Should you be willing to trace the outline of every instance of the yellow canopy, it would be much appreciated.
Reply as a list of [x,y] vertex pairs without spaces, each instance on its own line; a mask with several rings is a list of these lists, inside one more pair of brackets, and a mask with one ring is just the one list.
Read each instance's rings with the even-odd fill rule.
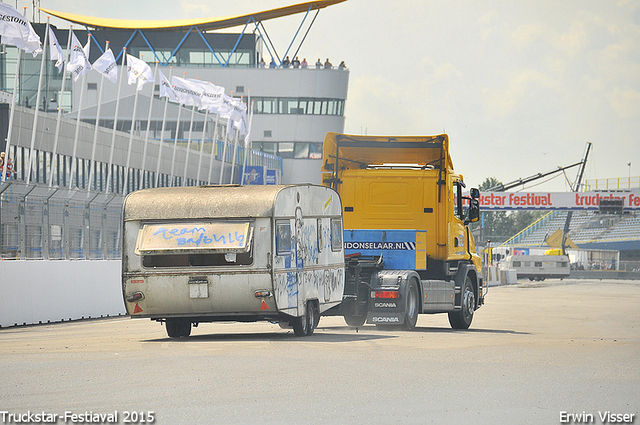
[[201,30],[205,31],[229,28],[246,24],[249,18],[253,17],[257,22],[305,12],[310,9],[312,10],[321,9],[347,0],[317,0],[249,14],[218,18],[205,18],[170,20],[139,20],[92,17],[40,8],[43,12],[70,22],[94,28],[140,29],[155,30],[187,30],[193,26],[197,26]]

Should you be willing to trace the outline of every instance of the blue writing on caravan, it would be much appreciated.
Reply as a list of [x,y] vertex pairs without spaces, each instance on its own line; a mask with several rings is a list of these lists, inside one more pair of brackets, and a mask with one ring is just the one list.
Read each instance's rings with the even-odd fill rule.
[[[159,234],[165,239],[168,240],[175,239],[178,245],[181,246],[189,244],[193,244],[196,246],[211,244],[213,242],[222,242],[223,245],[230,244],[237,242],[240,247],[243,243],[245,239],[245,234],[238,234],[237,230],[235,234],[221,235],[219,236],[215,233],[210,237],[206,235],[206,229],[201,227],[186,228],[177,228],[169,229],[162,227],[153,234],[155,236]],[[178,236],[191,235],[191,237],[180,237]]]
[[176,228],[169,230],[163,227],[156,231],[153,235],[155,236],[161,233],[164,239],[171,239],[175,236],[179,236],[184,235],[189,233],[194,234],[200,232],[205,232],[206,230],[200,227],[188,228]]

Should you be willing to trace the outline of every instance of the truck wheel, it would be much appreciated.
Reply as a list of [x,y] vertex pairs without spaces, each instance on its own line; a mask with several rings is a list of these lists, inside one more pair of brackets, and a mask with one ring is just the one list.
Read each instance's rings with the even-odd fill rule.
[[344,319],[347,325],[353,327],[362,327],[366,321],[366,316],[344,316]]
[[419,310],[419,302],[420,298],[418,295],[418,287],[414,280],[412,280],[407,290],[406,297],[407,299],[405,309],[405,319],[403,327],[407,330],[413,330],[415,327],[417,322]]
[[304,316],[296,317],[292,320],[291,324],[294,330],[294,334],[297,336],[304,336],[308,335],[309,321],[309,305],[308,303]]
[[168,336],[171,338],[188,337],[191,331],[191,323],[188,321],[167,319],[165,323],[166,328]]
[[468,329],[472,321],[476,303],[472,284],[469,276],[466,276],[464,286],[463,284],[461,295],[461,309],[448,314],[450,324],[453,329]]

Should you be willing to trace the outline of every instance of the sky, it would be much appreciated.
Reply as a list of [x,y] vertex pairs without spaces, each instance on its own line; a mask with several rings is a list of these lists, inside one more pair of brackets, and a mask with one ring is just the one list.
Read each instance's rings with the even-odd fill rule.
[[[317,58],[329,58],[335,66],[344,59],[350,71],[348,97],[345,107],[345,133],[377,135],[427,135],[448,133],[455,170],[464,175],[467,186],[478,186],[489,176],[505,183],[580,162],[588,142],[593,143],[583,179],[627,178],[640,176],[640,0],[487,1],[457,0],[348,0],[321,10],[298,54],[314,64]],[[78,9],[79,0],[39,0],[42,8],[93,16],[124,19],[173,19],[232,16],[295,4],[297,0],[160,0],[112,1],[84,0]],[[280,55],[284,54],[302,20],[303,14],[263,22]],[[578,172],[576,166],[550,180],[540,179],[526,191],[568,191]],[[32,18],[31,0],[7,1],[13,6],[28,6],[28,18]],[[51,20],[62,29],[69,24]]]

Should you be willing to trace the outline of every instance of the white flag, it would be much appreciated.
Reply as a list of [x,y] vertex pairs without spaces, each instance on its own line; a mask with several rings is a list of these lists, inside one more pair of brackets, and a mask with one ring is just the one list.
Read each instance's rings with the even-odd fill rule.
[[211,113],[217,113],[219,109],[224,103],[224,94],[225,90],[224,87],[217,86],[210,82],[192,79],[188,79],[188,81],[199,86],[201,93],[201,109],[207,109]]
[[72,49],[67,67],[67,71],[73,74],[74,81],[76,81],[91,69],[91,65],[88,59],[90,51],[90,37],[84,48],[81,45],[74,33],[72,33]]
[[118,73],[117,64],[115,58],[110,48],[109,48],[93,63],[92,68],[104,75],[108,80],[115,84],[117,83],[117,71]]
[[252,126],[253,113],[253,109],[251,109],[249,116],[249,122],[245,138],[245,154],[246,156],[249,149],[250,141],[251,128]]
[[49,26],[49,34],[50,56],[50,60],[55,60],[56,61],[55,65],[60,73],[62,71],[64,63],[64,54],[62,49],[58,41],[52,28]]
[[127,53],[128,75],[128,84],[131,85],[137,82],[137,90],[140,91],[146,82],[154,82],[153,72],[149,65],[144,61],[133,56]]
[[189,80],[174,76],[172,78],[172,85],[175,92],[178,97],[178,101],[183,105],[201,107],[201,100],[202,90],[198,84],[195,84]]
[[225,117],[228,118],[233,110],[233,106],[232,101],[233,103],[234,98],[230,96],[225,94],[223,97],[223,105],[218,109],[218,113],[219,113],[221,117]]
[[40,38],[33,29],[29,21],[25,18],[14,8],[4,3],[0,3],[0,27],[1,43],[15,46],[28,52],[33,54],[34,58],[37,54],[42,53]]
[[177,94],[173,88],[171,84],[164,74],[159,69],[160,83],[160,97],[167,97],[169,101],[179,103],[179,100]]
[[247,132],[246,117],[247,105],[240,99],[234,98],[227,95],[223,95],[224,101],[222,108],[221,106],[218,111],[221,117],[229,119],[227,129],[227,133],[230,134],[233,125],[241,134],[245,134]]

